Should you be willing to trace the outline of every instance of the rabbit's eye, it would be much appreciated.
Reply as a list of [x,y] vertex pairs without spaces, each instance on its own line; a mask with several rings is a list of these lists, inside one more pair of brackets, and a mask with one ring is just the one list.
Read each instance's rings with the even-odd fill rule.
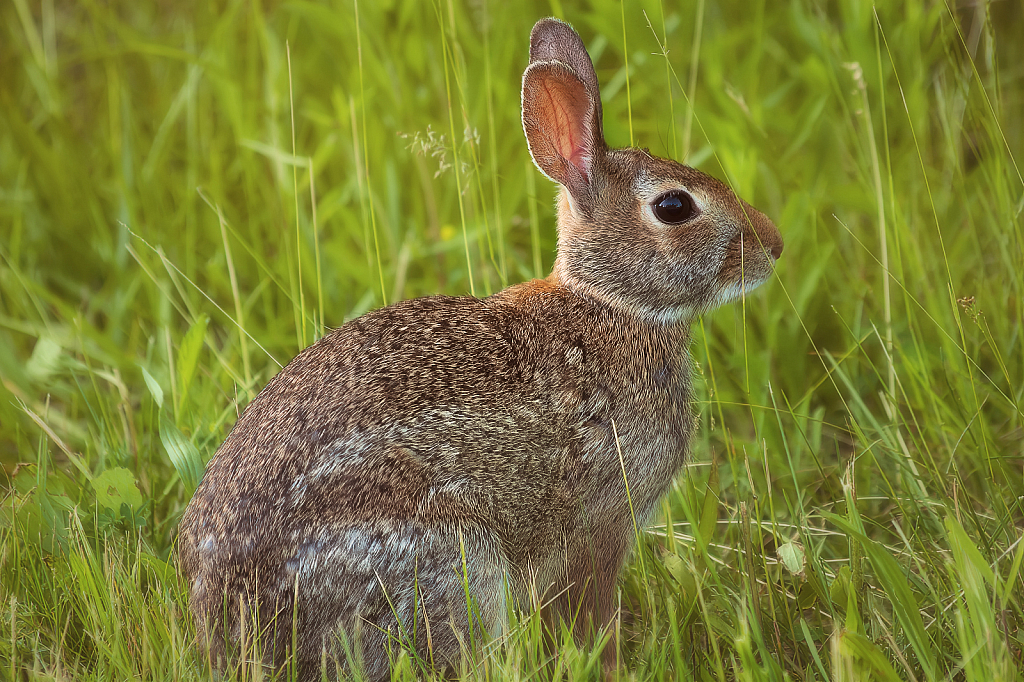
[[688,194],[681,192],[672,192],[657,199],[653,205],[654,215],[662,222],[668,224],[679,224],[687,221],[695,215],[696,208],[692,199]]

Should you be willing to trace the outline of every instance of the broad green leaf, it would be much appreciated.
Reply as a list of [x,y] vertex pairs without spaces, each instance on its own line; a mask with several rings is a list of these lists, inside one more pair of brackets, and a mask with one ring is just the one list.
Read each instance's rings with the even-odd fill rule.
[[[847,631],[840,635],[840,651],[854,659],[854,670],[858,670],[860,674],[856,676],[859,680],[884,680],[888,682],[902,682],[900,678],[881,649],[863,634],[857,632]],[[841,675],[838,679],[844,679]]]
[[26,373],[35,380],[43,380],[49,377],[58,369],[60,357],[62,350],[61,345],[49,336],[42,336],[37,341],[25,366]]
[[204,342],[208,319],[206,315],[201,315],[196,321],[182,339],[178,350],[177,367],[179,386],[179,396],[180,404],[184,403],[197,366],[198,357]]
[[198,449],[168,418],[162,417],[160,424],[160,439],[176,471],[190,493],[198,486],[204,471],[204,465]]
[[99,505],[112,510],[120,511],[122,503],[133,509],[140,509],[143,503],[143,498],[132,473],[127,468],[117,467],[106,470],[94,478],[91,483],[96,493],[96,500]]
[[841,607],[845,609],[847,605],[848,594],[851,589],[851,573],[848,566],[841,566],[837,573],[829,588],[829,596],[834,605]]
[[145,383],[158,407],[162,408],[163,404],[163,390],[159,384],[152,376],[144,366],[140,365],[139,366],[142,372]]
[[971,565],[987,583],[995,587],[995,575],[988,563],[974,544],[967,535],[960,523],[951,515],[946,515],[945,524],[957,564]]
[[701,540],[705,547],[711,542],[717,528],[718,512],[720,504],[719,495],[719,474],[717,462],[713,462],[701,508],[699,526]]
[[691,568],[676,554],[668,553],[662,559],[664,566],[679,586],[680,601],[688,611],[696,600],[699,588],[696,576]]
[[794,574],[802,574],[805,562],[805,554],[802,546],[798,542],[790,541],[779,546],[776,551],[779,558],[788,571]]
[[848,633],[862,633],[864,629],[863,623],[860,616],[856,590],[851,588],[846,591],[847,601],[847,609],[845,619],[845,627]]

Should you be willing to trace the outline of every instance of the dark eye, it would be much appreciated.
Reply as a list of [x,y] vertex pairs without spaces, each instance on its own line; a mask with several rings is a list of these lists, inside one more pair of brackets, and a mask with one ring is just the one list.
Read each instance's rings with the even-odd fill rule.
[[653,211],[658,220],[667,224],[678,224],[688,221],[696,214],[696,208],[692,199],[689,195],[683,192],[672,192],[657,199],[653,205]]

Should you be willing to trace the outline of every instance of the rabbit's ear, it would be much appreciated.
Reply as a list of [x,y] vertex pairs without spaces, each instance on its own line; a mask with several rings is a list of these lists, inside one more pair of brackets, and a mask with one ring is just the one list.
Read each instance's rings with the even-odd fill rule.
[[536,25],[531,36],[531,63],[524,74],[522,94],[523,124],[531,155],[538,167],[545,175],[566,187],[578,199],[591,187],[593,167],[598,156],[604,152],[604,141],[601,126],[601,105],[596,76],[592,64],[580,38],[571,27],[555,19],[544,19]]
[[599,83],[590,57],[581,38],[569,24],[555,18],[546,18],[537,22],[531,32],[530,45],[530,65],[537,62],[558,61],[569,66],[584,85],[595,106],[594,116],[595,130],[601,135],[602,117]]

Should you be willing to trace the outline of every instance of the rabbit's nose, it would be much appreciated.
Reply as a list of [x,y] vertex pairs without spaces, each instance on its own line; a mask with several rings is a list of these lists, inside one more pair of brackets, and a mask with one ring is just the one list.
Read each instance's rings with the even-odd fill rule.
[[770,252],[774,259],[779,259],[783,250],[784,246],[783,242],[780,240],[779,242],[771,246]]

